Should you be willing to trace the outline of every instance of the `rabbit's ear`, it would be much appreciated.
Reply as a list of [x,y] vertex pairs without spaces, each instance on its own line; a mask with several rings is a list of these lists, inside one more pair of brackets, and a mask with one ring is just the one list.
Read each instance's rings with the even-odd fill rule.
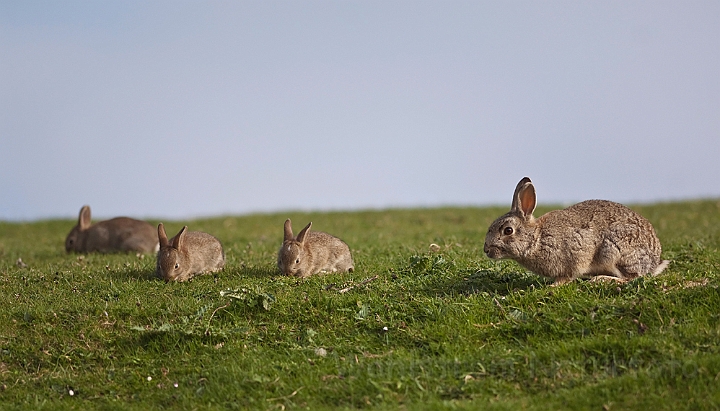
[[186,231],[188,227],[184,226],[176,236],[174,237],[172,247],[176,249],[180,249],[183,243],[184,238]]
[[284,224],[284,241],[292,240],[293,239],[293,235],[291,225],[291,220],[287,219]]
[[311,227],[312,223],[311,221],[310,223],[301,230],[297,237],[297,241],[301,243],[304,242],[305,238]]
[[159,244],[161,248],[166,247],[170,244],[169,243],[164,227],[163,223],[158,224],[158,232]]
[[517,212],[526,217],[531,216],[536,206],[536,195],[534,186],[528,177],[524,177],[517,185],[513,196],[511,211]]
[[91,211],[89,206],[87,205],[86,205],[81,208],[79,215],[78,225],[80,229],[81,230],[85,230],[89,228],[91,224]]

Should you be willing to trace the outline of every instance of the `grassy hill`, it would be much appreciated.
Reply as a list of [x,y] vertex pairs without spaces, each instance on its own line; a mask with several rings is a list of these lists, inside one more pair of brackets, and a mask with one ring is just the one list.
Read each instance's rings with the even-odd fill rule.
[[[456,208],[326,213],[292,213],[163,222],[172,236],[185,224],[221,239],[228,259],[224,272],[200,276],[187,283],[166,283],[154,277],[155,256],[65,254],[64,239],[75,221],[47,221],[17,224],[0,222],[0,409],[7,409],[385,409],[605,409],[720,409],[720,250],[720,201],[698,201],[633,207],[653,222],[663,245],[663,257],[673,262],[662,276],[635,280],[626,284],[576,282],[556,288],[512,262],[491,261],[481,253],[486,228],[506,208]],[[290,216],[297,228],[313,220],[313,228],[342,237],[352,248],[357,267],[355,273],[322,275],[303,280],[280,276],[274,267],[284,219]],[[440,250],[432,253],[430,243],[439,244]]]

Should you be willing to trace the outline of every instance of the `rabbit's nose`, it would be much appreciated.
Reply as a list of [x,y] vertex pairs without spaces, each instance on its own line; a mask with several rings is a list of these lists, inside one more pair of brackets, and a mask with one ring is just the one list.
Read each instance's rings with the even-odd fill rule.
[[488,244],[484,244],[484,253],[487,254],[489,253],[489,249],[487,245]]

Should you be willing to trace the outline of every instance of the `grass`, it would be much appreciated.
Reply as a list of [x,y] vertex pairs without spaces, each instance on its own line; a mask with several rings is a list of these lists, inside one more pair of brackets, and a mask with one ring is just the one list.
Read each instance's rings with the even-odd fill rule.
[[[495,410],[598,409],[720,409],[720,276],[720,201],[698,201],[634,207],[654,223],[663,245],[663,256],[673,263],[660,277],[639,279],[623,285],[580,281],[556,288],[510,261],[491,261],[481,253],[485,230],[493,219],[507,210],[499,208],[458,208],[326,213],[295,213],[216,218],[185,222],[166,222],[167,232],[177,232],[183,224],[215,235],[223,242],[228,260],[224,272],[200,276],[187,283],[166,283],[154,278],[154,256],[64,254],[63,244],[73,220],[0,224],[0,409],[17,409],[398,409],[488,409]],[[278,275],[274,264],[286,216],[299,226],[313,220],[313,227],[340,236],[352,247],[357,272],[318,276],[303,281]],[[430,252],[430,243],[440,244],[440,252]]]

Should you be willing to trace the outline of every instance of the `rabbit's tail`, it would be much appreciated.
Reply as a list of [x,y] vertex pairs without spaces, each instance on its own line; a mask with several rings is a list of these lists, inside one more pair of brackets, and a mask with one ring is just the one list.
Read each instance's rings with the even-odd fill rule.
[[653,276],[657,276],[667,268],[670,262],[670,260],[664,260],[653,270],[652,275]]

